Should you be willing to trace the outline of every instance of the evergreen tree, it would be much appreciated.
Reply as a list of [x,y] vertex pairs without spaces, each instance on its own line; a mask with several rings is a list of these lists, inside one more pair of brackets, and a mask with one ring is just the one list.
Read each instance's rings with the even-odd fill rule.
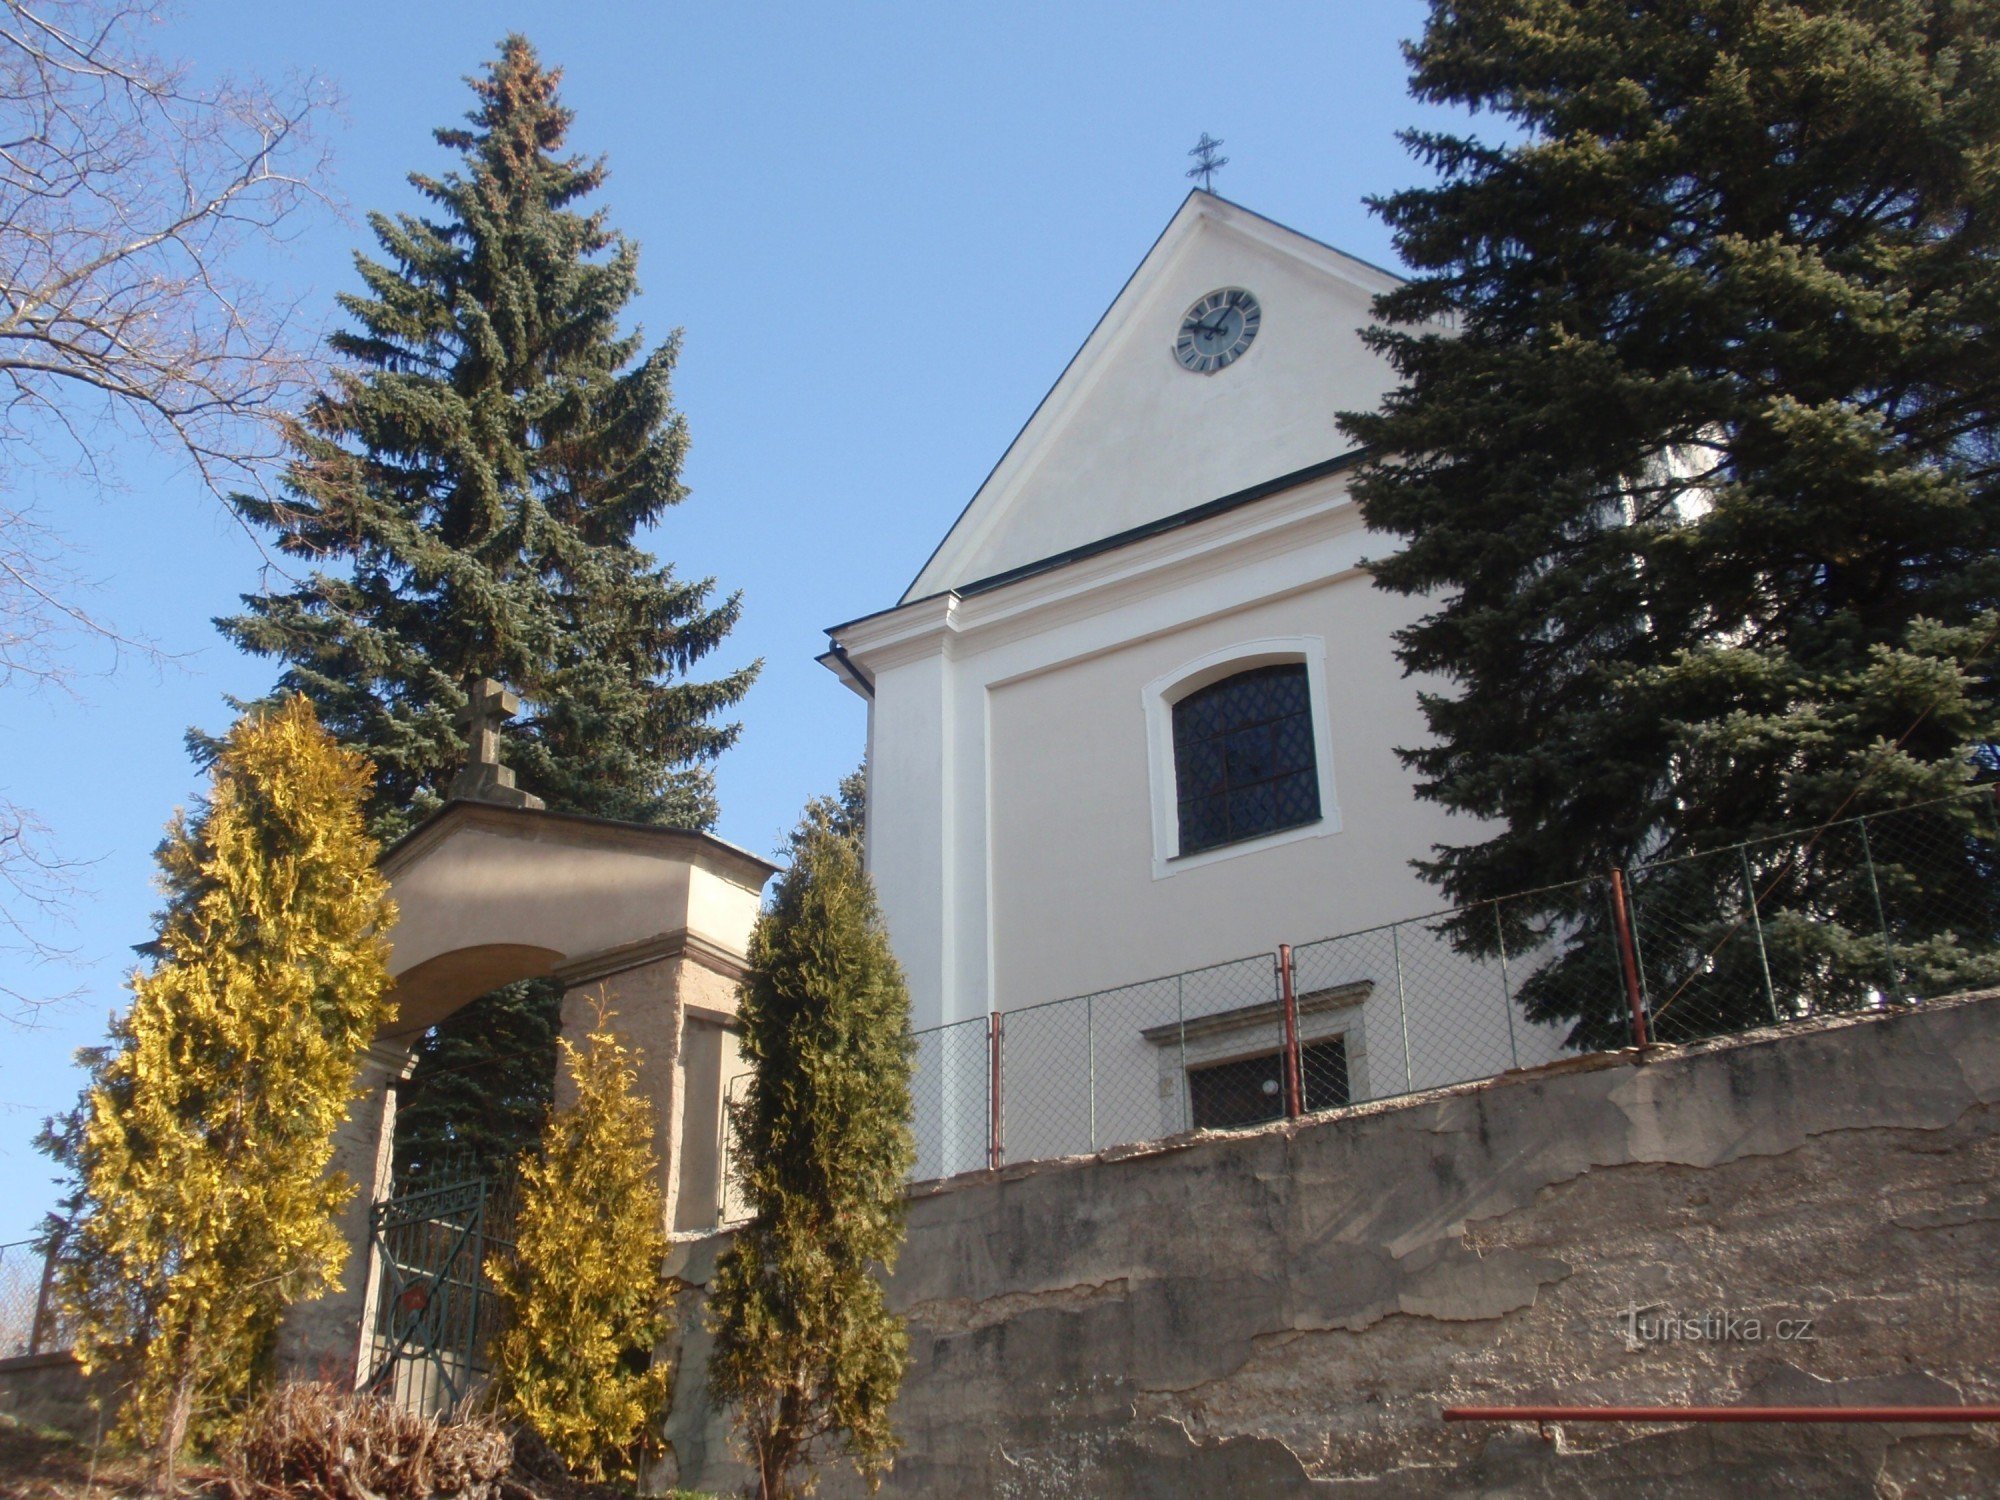
[[539,1139],[553,1105],[563,990],[554,980],[530,980],[507,985],[465,1005],[432,1027],[414,1044],[415,1067],[401,1099],[396,1120],[393,1171],[398,1190],[471,1175],[501,1178],[511,1173],[525,1147]]
[[867,770],[865,763],[841,778],[834,798],[816,798],[807,810],[809,814],[821,812],[830,830],[852,844],[859,858],[865,856],[865,841],[867,798]]
[[167,897],[150,971],[134,977],[132,1008],[112,1025],[111,1046],[81,1056],[93,1078],[73,1131],[48,1131],[43,1144],[76,1171],[75,1216],[60,1246],[59,1282],[84,1366],[119,1365],[131,1376],[123,1424],[158,1454],[169,1480],[176,1455],[242,1403],[284,1307],[335,1286],[347,1249],[331,1217],[356,1188],[328,1174],[332,1136],[355,1093],[359,1054],[390,1015],[384,934],[394,917],[362,814],[370,770],[361,757],[336,745],[301,698],[240,720],[219,749],[207,804],[191,822],[177,816],[158,855]]
[[[688,436],[669,387],[679,337],[650,349],[619,322],[637,287],[637,247],[580,203],[605,182],[605,164],[565,153],[572,116],[528,42],[511,35],[473,88],[469,126],[435,133],[463,162],[455,172],[410,178],[434,212],[369,218],[382,256],[356,256],[364,291],[339,299],[353,326],[331,338],[346,364],[296,427],[283,499],[239,498],[241,512],[318,569],[289,591],[246,597],[246,612],[217,623],[240,647],[284,661],[279,690],[308,695],[330,729],[378,765],[371,826],[386,842],[440,805],[466,754],[455,720],[468,678],[489,675],[519,692],[528,711],[508,730],[509,763],[552,810],[704,829],[716,818],[711,763],[739,731],[716,720],[747,692],[755,666],[704,681],[690,675],[736,622],[738,597],[713,600],[713,580],[684,581],[633,543],[636,533],[686,496],[679,477]],[[559,999],[552,985],[519,985],[464,1010],[424,1040],[403,1124],[405,1169],[441,1154],[499,1162],[531,1143],[549,1102]]]
[[737,1173],[753,1215],[719,1261],[709,1310],[715,1336],[708,1377],[716,1398],[733,1404],[765,1500],[807,1493],[799,1472],[837,1446],[868,1479],[889,1466],[896,1443],[887,1418],[908,1362],[905,1326],[887,1310],[879,1276],[892,1269],[903,1238],[903,1185],[915,1155],[910,1131],[908,998],[854,839],[837,826],[842,808],[825,798],[812,803],[790,842],[792,858],[752,936],[740,1011],[743,1051],[755,1070],[744,1098],[732,1108]]
[[[1421,869],[1459,902],[1480,901],[1828,819],[1944,797],[1990,775],[2000,728],[2000,442],[2000,172],[2000,5],[1993,0],[1440,0],[1411,56],[1417,98],[1495,113],[1515,128],[1508,140],[1415,131],[1405,138],[1440,180],[1376,202],[1415,278],[1380,299],[1371,338],[1402,378],[1379,412],[1343,415],[1349,434],[1386,457],[1356,483],[1366,521],[1404,546],[1373,566],[1377,584],[1433,603],[1398,639],[1403,664],[1447,683],[1421,700],[1433,738],[1403,752],[1425,797],[1494,823],[1490,835],[1437,849]],[[1898,936],[1936,984],[1977,977],[2000,926],[1969,801],[1899,820],[1909,854],[1890,852],[1887,876],[1938,898]],[[1855,851],[1805,856],[1761,851],[1753,878],[1789,914],[1800,949],[1787,977],[1810,998],[1852,1004],[1868,989],[1846,958],[1875,923]],[[1622,1034],[1601,888],[1506,904],[1506,940],[1516,952],[1553,937],[1559,954],[1523,992],[1531,1015],[1574,1020],[1574,1039],[1597,1045]],[[1714,935],[1744,921],[1734,864],[1671,867],[1635,897],[1685,940],[1647,957],[1672,989],[1699,967]],[[1715,1025],[1762,1013],[1761,985],[1744,984],[1709,1007]],[[1498,946],[1492,911],[1477,911],[1456,935],[1473,952]]]
[[575,1474],[588,1480],[637,1482],[641,1458],[655,1451],[669,1396],[669,1366],[653,1364],[654,1350],[671,1328],[664,1264],[668,1246],[649,1104],[637,1090],[636,1057],[609,1031],[609,1017],[600,1004],[595,1027],[580,1050],[562,1038],[563,1057],[576,1091],[575,1101],[549,1118],[539,1153],[523,1165],[514,1262],[500,1272],[504,1327],[495,1349],[502,1399],[509,1410],[538,1431]]

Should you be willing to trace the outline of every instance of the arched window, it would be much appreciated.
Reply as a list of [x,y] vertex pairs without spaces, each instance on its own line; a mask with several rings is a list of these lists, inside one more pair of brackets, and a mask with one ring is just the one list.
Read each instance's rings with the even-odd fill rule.
[[1172,704],[1172,732],[1180,855],[1185,855],[1317,821],[1321,818],[1320,778],[1316,762],[1308,671],[1304,662],[1285,662],[1255,667],[1204,686]]

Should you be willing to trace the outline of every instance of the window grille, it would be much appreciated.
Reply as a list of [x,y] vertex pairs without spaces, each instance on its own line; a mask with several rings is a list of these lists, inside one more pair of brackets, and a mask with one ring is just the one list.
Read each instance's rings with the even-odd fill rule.
[[1321,808],[1306,666],[1295,662],[1253,668],[1198,690],[1172,706],[1180,853],[1184,855],[1319,820]]

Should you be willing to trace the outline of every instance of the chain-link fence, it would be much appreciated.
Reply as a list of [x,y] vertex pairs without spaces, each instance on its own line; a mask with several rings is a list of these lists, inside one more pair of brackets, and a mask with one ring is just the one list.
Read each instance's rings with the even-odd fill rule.
[[1982,794],[1834,823],[1808,834],[1763,839],[1645,867],[1631,880],[1631,925],[1643,1008],[1654,1040],[1682,1041],[1810,1015],[1878,1009],[2000,983],[2000,869],[1996,869],[1996,803]]
[[1282,1024],[1272,955],[1262,954],[1006,1014],[999,1018],[997,1091],[1000,1125],[996,1156],[1020,1161],[1083,1152],[1179,1133],[1197,1124],[1252,1121],[1262,1117],[1279,1084],[1275,1070],[1244,1060],[1244,1037],[1268,1060],[1282,1047]]
[[2000,811],[1989,788],[1974,793],[1646,863],[1625,871],[1317,940],[1229,962],[918,1032],[913,1100],[920,1180],[1010,1162],[1084,1153],[1202,1128],[1229,1129],[1475,1080],[1583,1053],[1657,1042],[1680,1043],[1820,1014],[1886,1009],[2000,982]]
[[912,1098],[918,1178],[941,1177],[990,1165],[991,1134],[989,1129],[990,1055],[988,1019],[976,1019],[932,1028],[916,1034],[916,1053],[912,1078]]
[[45,1259],[34,1239],[0,1244],[0,1359],[45,1352],[68,1347],[68,1338],[60,1327],[49,1293]]

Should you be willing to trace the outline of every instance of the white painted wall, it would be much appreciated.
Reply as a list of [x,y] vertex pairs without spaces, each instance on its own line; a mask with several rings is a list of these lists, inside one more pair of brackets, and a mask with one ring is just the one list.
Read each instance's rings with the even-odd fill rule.
[[[1014,1159],[1088,1149],[1185,1128],[1180,1066],[1140,1032],[1273,999],[1270,954],[1280,942],[1297,946],[1300,992],[1369,981],[1368,998],[1325,1024],[1347,1036],[1357,1097],[1378,1097],[1548,1060],[1560,1050],[1557,1032],[1528,1026],[1509,1005],[1497,967],[1470,965],[1421,927],[1311,944],[1436,910],[1441,898],[1409,865],[1435,842],[1462,840],[1476,831],[1415,796],[1395,748],[1424,738],[1417,688],[1394,660],[1392,634],[1422,606],[1374,588],[1357,563],[1386,544],[1363,527],[1339,475],[1088,561],[973,598],[926,602],[842,633],[878,689],[871,721],[871,862],[894,944],[910,978],[916,1027],[963,1021],[963,1030],[927,1041],[918,1109],[930,1142],[921,1173],[962,1170],[982,1163],[986,1062],[978,1020],[994,1007],[1006,1011],[1007,1156]],[[1274,838],[1161,865],[1155,827],[1159,766],[1147,707],[1155,693],[1220,658],[1302,640],[1324,643],[1317,743],[1339,810],[1301,837]],[[1205,1062],[1275,1047],[1275,1030],[1204,1051]],[[1114,989],[1089,1003],[1021,1013],[1024,1007]],[[1223,969],[1149,982],[1235,959]]]
[[[1356,332],[1391,277],[1200,193],[1190,199],[897,608],[836,628],[833,638],[872,687],[868,856],[920,1029],[957,1024],[925,1039],[919,1074],[920,1176],[982,1165],[987,1065],[981,1017],[1006,1011],[1007,1155],[1016,1160],[1155,1136],[1186,1125],[1182,1062],[1141,1031],[1274,999],[1270,952],[1434,911],[1440,898],[1410,867],[1435,844],[1475,834],[1417,796],[1395,750],[1424,738],[1417,690],[1394,659],[1393,634],[1423,607],[1375,589],[1359,565],[1394,544],[1365,530],[1341,472],[1290,485],[1212,516],[963,595],[954,590],[1325,462],[1344,448],[1334,413],[1375,405],[1391,377]],[[1430,933],[1412,927],[1303,950],[1298,967],[1303,992],[1366,981],[1366,998],[1314,1016],[1307,1036],[1345,1035],[1357,1097],[1376,1097],[1545,1060],[1558,1050],[1555,1033],[1519,1021],[1495,972],[1465,963]],[[1271,651],[1294,651],[1311,667],[1324,816],[1320,825],[1180,860],[1172,833],[1172,753],[1164,695]],[[1214,377],[1183,372],[1169,352],[1183,309],[1208,290],[1247,286],[1265,305],[1264,329],[1243,359]],[[1208,1036],[1201,1061],[1251,1055],[1277,1044],[1273,1036]],[[1112,989],[1083,1006],[1023,1008]],[[1146,984],[1233,959],[1231,966]]]
[[[1416,691],[1394,659],[1391,636],[1420,606],[1374,588],[1357,565],[1386,544],[1364,530],[1340,475],[972,599],[930,600],[841,630],[844,644],[876,684],[871,720],[870,861],[898,953],[910,977],[919,1027],[1011,1008],[1425,912],[1439,900],[1408,866],[1436,840],[1466,836],[1434,805],[1417,801],[1394,749],[1424,735]],[[1234,854],[1155,866],[1154,770],[1148,750],[1147,690],[1200,660],[1236,647],[1306,635],[1323,641],[1326,721],[1320,727],[1338,799],[1339,830]]]
[[[1024,1005],[1421,913],[1439,901],[1406,864],[1432,842],[1455,835],[1441,809],[1415,800],[1393,747],[1423,739],[1414,694],[1389,650],[1388,632],[1415,612],[1350,569],[1284,598],[1241,601],[1225,578],[1182,590],[1195,623],[1080,661],[1055,663],[992,688],[990,756],[995,819],[992,876],[995,993]],[[1151,681],[1211,652],[1302,632],[1327,640],[1327,721],[1316,726],[1323,767],[1330,759],[1343,817],[1317,826],[1335,831],[1156,875],[1146,696]],[[1134,970],[1134,943],[1141,945],[1147,962]]]

